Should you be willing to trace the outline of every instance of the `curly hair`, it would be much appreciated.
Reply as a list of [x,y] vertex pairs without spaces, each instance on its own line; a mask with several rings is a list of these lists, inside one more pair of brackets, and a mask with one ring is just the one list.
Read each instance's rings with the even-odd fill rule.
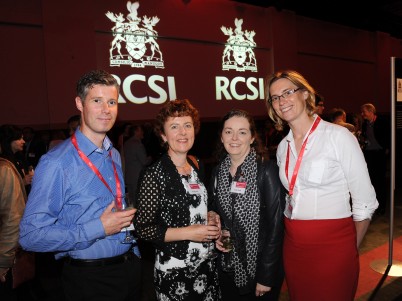
[[94,85],[99,85],[112,86],[116,87],[117,91],[119,91],[120,86],[115,78],[109,73],[103,70],[94,70],[85,74],[78,80],[76,88],[77,95],[81,98],[82,102],[85,99],[88,93],[89,89],[92,89]]
[[177,99],[175,100],[166,102],[163,106],[158,113],[156,117],[155,132],[161,139],[161,135],[164,134],[164,126],[169,117],[182,117],[189,116],[192,118],[195,134],[199,133],[200,125],[199,114],[197,109],[192,105],[188,99],[181,100]]
[[[233,117],[243,117],[247,120],[249,124],[249,128],[251,136],[254,140],[250,147],[255,149],[258,156],[265,157],[265,150],[262,142],[259,136],[255,122],[251,114],[245,110],[237,109],[233,109],[226,113],[221,120],[219,135],[221,135],[225,125],[226,121]],[[220,161],[226,156],[227,152],[223,144],[220,139],[216,148],[215,155],[217,160]]]
[[270,92],[270,88],[277,80],[282,79],[287,79],[301,89],[308,92],[308,96],[306,100],[306,109],[309,116],[313,116],[315,109],[315,103],[316,91],[301,74],[295,71],[291,70],[286,70],[282,71],[279,71],[270,76],[266,80],[266,104],[268,112],[268,115],[273,121],[277,130],[283,130],[284,126],[284,121],[276,113],[271,104],[269,100],[271,97]]

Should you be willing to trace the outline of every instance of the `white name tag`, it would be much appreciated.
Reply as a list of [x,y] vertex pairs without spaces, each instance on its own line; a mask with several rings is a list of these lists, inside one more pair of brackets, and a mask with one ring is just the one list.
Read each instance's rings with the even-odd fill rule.
[[201,194],[201,188],[199,184],[197,183],[186,183],[186,186],[188,191],[191,195],[200,194]]
[[232,183],[230,192],[233,193],[244,194],[246,189],[246,182],[241,182],[233,181]]

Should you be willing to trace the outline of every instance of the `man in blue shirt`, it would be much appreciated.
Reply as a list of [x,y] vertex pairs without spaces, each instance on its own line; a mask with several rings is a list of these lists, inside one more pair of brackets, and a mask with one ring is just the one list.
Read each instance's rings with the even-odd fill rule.
[[140,300],[141,264],[139,259],[134,253],[136,246],[121,243],[126,233],[124,229],[130,225],[136,210],[118,211],[114,209],[114,197],[124,193],[124,181],[122,173],[120,155],[106,135],[114,124],[118,111],[119,86],[113,76],[101,69],[86,74],[77,82],[76,106],[81,113],[81,125],[73,135],[42,156],[36,169],[31,192],[29,196],[25,212],[20,224],[20,244],[24,249],[37,252],[55,252],[56,259],[64,259],[63,274],[63,284],[66,300]]

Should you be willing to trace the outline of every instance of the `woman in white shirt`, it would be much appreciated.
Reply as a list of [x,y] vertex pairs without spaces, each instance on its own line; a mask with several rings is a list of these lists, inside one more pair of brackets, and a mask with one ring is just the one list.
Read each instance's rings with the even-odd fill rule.
[[378,205],[375,192],[370,180],[365,160],[356,138],[346,128],[326,122],[314,113],[315,90],[302,75],[294,71],[289,70],[274,73],[267,82],[267,101],[268,115],[280,130],[286,122],[291,130],[278,146],[277,155],[281,181],[288,191],[285,210],[284,262],[286,279],[291,300],[328,301],[344,301],[353,300],[357,287],[359,269],[358,248],[367,230],[372,215]]

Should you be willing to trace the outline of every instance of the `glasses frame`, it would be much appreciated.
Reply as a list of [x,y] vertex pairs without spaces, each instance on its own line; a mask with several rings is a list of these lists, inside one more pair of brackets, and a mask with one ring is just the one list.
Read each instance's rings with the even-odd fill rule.
[[279,101],[282,96],[285,100],[286,99],[290,96],[294,94],[298,91],[304,89],[300,87],[297,88],[293,89],[290,89],[281,94],[282,95],[276,96],[276,95],[269,98],[268,101],[270,104],[271,106],[273,103],[272,97],[278,97],[278,99],[273,102]]

